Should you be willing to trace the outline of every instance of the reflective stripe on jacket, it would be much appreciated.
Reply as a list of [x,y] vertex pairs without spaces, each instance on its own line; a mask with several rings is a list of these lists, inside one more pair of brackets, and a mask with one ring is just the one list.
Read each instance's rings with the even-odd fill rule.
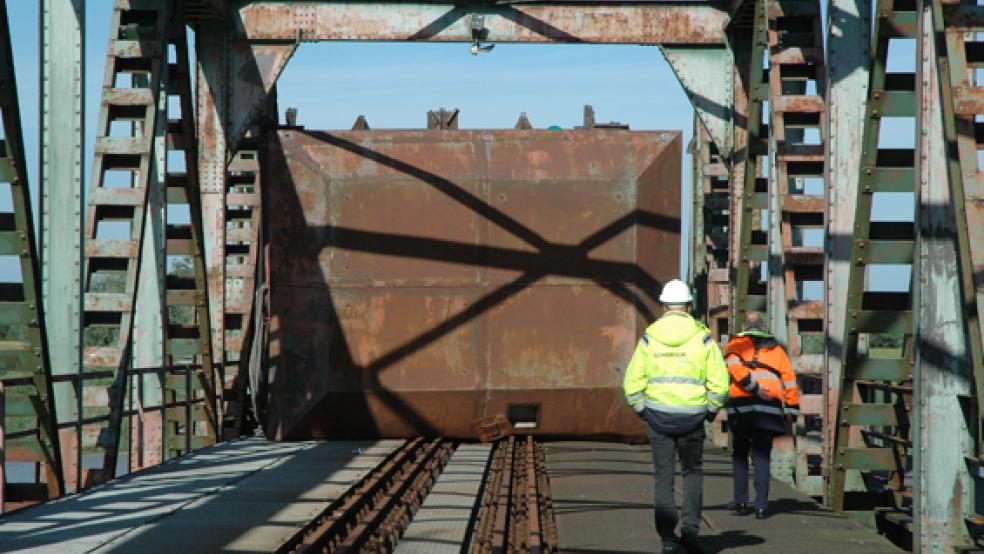
[[626,399],[638,413],[646,412],[647,420],[658,430],[665,432],[685,432],[701,422],[708,412],[715,413],[722,407],[727,397],[728,377],[720,351],[707,329],[688,314],[680,312],[668,312],[650,326],[640,340],[626,371],[623,386]]
[[[785,415],[797,416],[799,412],[799,391],[795,373],[784,349],[771,337],[748,336],[739,334],[730,341],[726,348],[726,363],[731,379],[727,412],[731,414],[757,413],[777,416],[781,418]],[[765,392],[769,400],[762,399],[759,395],[760,390]]]

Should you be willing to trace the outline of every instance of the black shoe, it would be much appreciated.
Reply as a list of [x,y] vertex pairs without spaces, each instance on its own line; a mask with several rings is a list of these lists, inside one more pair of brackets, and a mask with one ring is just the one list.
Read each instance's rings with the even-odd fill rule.
[[729,513],[734,516],[743,516],[749,514],[750,510],[748,505],[743,503],[738,504],[733,504]]
[[759,509],[761,510],[756,510],[755,514],[755,518],[761,520],[766,519],[767,517],[766,511],[763,509]]
[[680,544],[683,548],[688,554],[703,554],[703,550],[700,546],[696,535],[684,535],[681,540]]
[[664,542],[662,549],[662,554],[678,554],[680,551],[680,547],[678,543],[672,542]]

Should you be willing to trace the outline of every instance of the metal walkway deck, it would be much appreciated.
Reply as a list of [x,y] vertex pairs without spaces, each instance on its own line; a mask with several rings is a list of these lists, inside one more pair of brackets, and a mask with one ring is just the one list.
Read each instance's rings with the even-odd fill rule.
[[121,478],[87,492],[13,513],[0,519],[0,552],[58,552],[66,554],[89,552],[273,552],[377,464],[403,441],[273,443],[258,439],[244,439],[219,445],[130,476]]
[[[154,468],[107,483],[89,491],[0,517],[0,552],[56,552],[72,554],[87,552],[274,552],[383,461],[402,441],[272,443],[258,439],[245,439],[215,446]],[[656,552],[660,545],[653,526],[651,461],[648,447],[596,442],[546,443],[546,460],[561,551],[570,554],[638,554]],[[710,446],[705,455],[704,522],[701,539],[706,552],[801,553],[876,554],[900,551],[881,536],[815,504],[812,500],[777,482],[773,482],[772,516],[765,520],[728,515],[727,504],[731,494],[730,460],[725,452]],[[489,461],[490,445],[466,444],[458,448],[412,520],[396,550],[402,554],[462,552],[475,518],[475,508]]]
[[[633,446],[621,444],[589,442],[547,443],[547,464],[558,528],[561,551],[570,554],[639,554],[656,552],[660,543],[654,527],[652,505],[652,462],[648,445]],[[818,505],[811,499],[776,481],[771,484],[770,505],[771,516],[764,520],[730,516],[728,509],[732,488],[730,456],[722,450],[708,445],[704,459],[704,507],[700,542],[706,553],[732,552],[802,554],[837,552],[841,554],[873,554],[902,552],[890,542],[876,533]],[[678,481],[676,493],[680,496],[681,487]]]
[[477,497],[482,487],[491,452],[491,444],[466,444],[459,447],[453,455],[397,546],[395,554],[459,554],[468,534],[477,504]]

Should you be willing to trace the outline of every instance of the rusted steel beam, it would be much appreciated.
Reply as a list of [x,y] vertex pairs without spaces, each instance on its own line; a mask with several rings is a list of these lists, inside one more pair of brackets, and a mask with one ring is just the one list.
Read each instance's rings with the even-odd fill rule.
[[225,334],[226,362],[220,384],[224,392],[223,433],[228,439],[240,435],[246,389],[246,365],[249,359],[253,301],[256,291],[257,263],[260,255],[261,199],[260,167],[256,142],[259,129],[255,129],[252,138],[243,143],[227,169],[226,220],[226,275]]
[[310,4],[256,1],[246,3],[232,16],[239,32],[251,40],[312,41],[357,40],[391,41],[494,42],[652,44],[682,45],[695,44],[725,44],[724,30],[729,20],[726,9],[710,3],[660,3],[656,4],[622,3],[473,6],[458,3],[330,2]]
[[[166,229],[168,257],[177,263],[167,269],[167,304],[168,321],[166,351],[171,374],[165,375],[161,382],[189,386],[192,392],[184,398],[180,409],[167,411],[166,452],[170,458],[222,439],[219,432],[222,390],[212,357],[209,323],[207,280],[204,258],[203,231],[191,75],[188,46],[184,26],[172,25],[170,41],[175,53],[175,63],[168,65],[167,84],[170,94],[179,98],[178,113],[169,114],[167,160],[176,160],[167,169],[165,180],[168,186],[168,208],[178,214],[187,209],[188,223],[178,218],[169,218]],[[186,367],[187,379],[175,378],[173,370]],[[182,427],[175,421],[183,417],[186,422]],[[166,388],[166,393],[177,395],[177,390]],[[186,16],[178,6],[177,17]]]
[[196,113],[199,182],[203,220],[204,255],[206,270],[213,362],[221,367],[224,363],[225,313],[225,236],[226,214],[225,206],[226,184],[226,158],[229,151],[226,140],[226,120],[229,102],[228,81],[228,37],[224,26],[199,26],[196,43],[197,76]]
[[[799,386],[806,393],[822,390],[818,377],[806,377],[803,366],[817,366],[821,359],[824,316],[824,301],[810,295],[809,284],[822,281],[825,256],[823,237],[810,238],[809,231],[823,231],[825,219],[825,175],[824,142],[827,138],[821,5],[817,0],[784,1],[767,3],[769,58],[770,155],[769,176],[769,312],[774,332],[786,346],[799,376]],[[777,440],[772,474],[809,495],[822,495],[822,476],[808,474],[808,457],[820,449],[819,438],[803,433],[798,440]],[[820,424],[803,413],[799,419],[799,429],[804,430]],[[815,131],[815,136],[807,135],[807,130]]]

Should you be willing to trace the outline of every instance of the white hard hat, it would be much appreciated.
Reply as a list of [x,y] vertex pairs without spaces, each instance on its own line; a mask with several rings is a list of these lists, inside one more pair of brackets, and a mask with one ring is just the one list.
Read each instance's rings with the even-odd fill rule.
[[694,301],[688,286],[678,279],[673,279],[665,284],[660,295],[659,300],[662,304],[677,305],[688,304]]

